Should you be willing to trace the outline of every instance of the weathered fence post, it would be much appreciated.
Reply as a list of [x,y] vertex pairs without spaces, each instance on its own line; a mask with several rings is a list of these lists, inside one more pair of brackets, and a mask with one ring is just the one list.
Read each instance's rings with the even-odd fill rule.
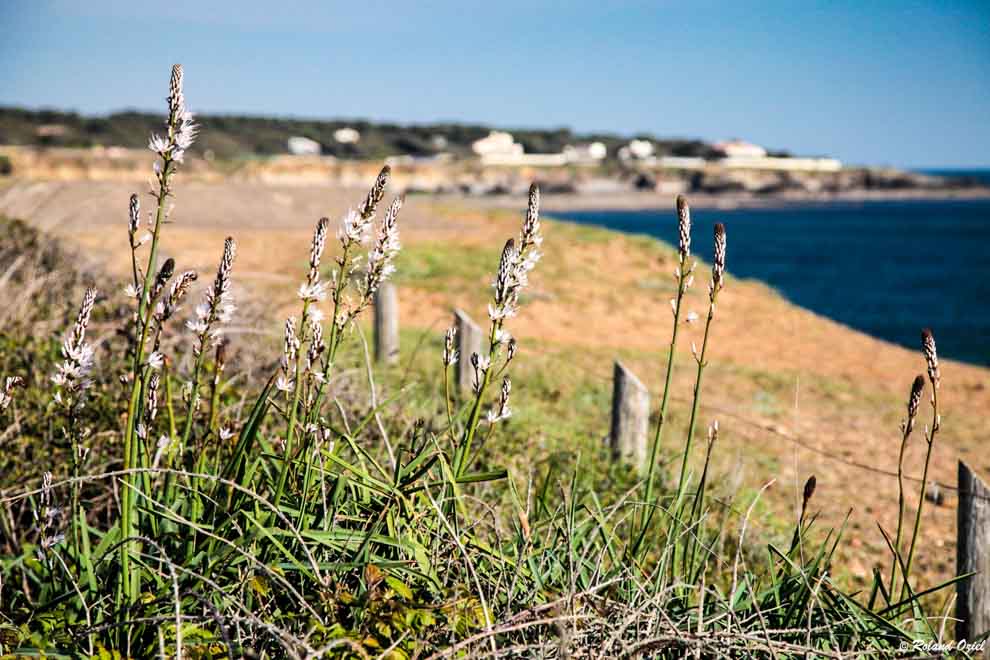
[[375,356],[376,361],[388,364],[395,364],[399,358],[399,308],[396,287],[390,281],[381,284],[375,294],[374,303],[374,334]]
[[454,321],[457,332],[456,338],[459,357],[456,367],[456,382],[459,391],[463,393],[471,391],[473,382],[473,368],[471,364],[471,354],[476,353],[481,353],[482,339],[482,330],[466,313],[459,309],[454,309]]
[[957,576],[972,572],[976,574],[957,582],[957,615],[956,640],[972,640],[990,630],[990,488],[961,460],[958,467],[958,482],[959,494],[957,516]]
[[614,457],[628,459],[641,469],[647,464],[647,440],[649,421],[649,409],[650,403],[648,390],[634,374],[617,360],[614,365],[613,397],[612,406],[611,432],[610,439]]

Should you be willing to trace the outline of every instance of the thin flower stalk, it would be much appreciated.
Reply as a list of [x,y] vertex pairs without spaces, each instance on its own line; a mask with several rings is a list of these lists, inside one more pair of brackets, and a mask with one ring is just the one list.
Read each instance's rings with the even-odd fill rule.
[[443,373],[444,397],[445,407],[447,415],[448,426],[447,430],[452,444],[457,443],[454,434],[453,411],[450,387],[450,375],[451,367],[456,364],[459,358],[459,352],[456,348],[455,342],[457,330],[456,326],[451,326],[445,333],[443,355],[442,353]]
[[[296,419],[300,394],[301,380],[300,352],[302,340],[297,336],[296,327],[297,320],[293,317],[289,317],[285,322],[285,330],[281,368],[282,373],[278,378],[276,388],[290,396],[287,416],[288,426],[282,449],[282,466],[278,480],[273,502],[278,505],[285,487],[292,460],[294,445]],[[305,330],[305,321],[299,321],[299,328],[300,335]],[[303,305],[303,319],[305,317],[309,304],[307,300]]]
[[[808,511],[808,506],[813,496],[817,486],[817,480],[815,475],[811,475],[805,482],[802,492],[802,501],[799,515],[798,522],[792,535],[791,543],[787,555],[789,558],[795,550],[803,548],[802,540],[805,528],[805,522]],[[778,573],[778,579],[789,572],[790,566],[785,562],[783,562]]]
[[918,504],[903,577],[902,595],[907,593],[908,585],[917,539],[919,532],[925,498],[925,490],[928,484],[928,475],[935,437],[940,427],[940,419],[938,399],[938,394],[940,383],[940,374],[936,346],[932,331],[926,328],[921,334],[922,352],[926,362],[929,381],[932,387],[931,403],[932,411],[932,418],[926,434],[927,450],[919,492]]
[[[161,231],[167,215],[166,204],[171,192],[171,179],[195,137],[197,129],[192,115],[186,108],[183,90],[183,68],[178,64],[173,66],[170,81],[165,136],[153,135],[148,146],[158,156],[153,166],[158,188],[151,193],[157,202],[151,234],[151,246],[138,299],[137,319],[140,326],[140,339],[135,347],[131,381],[131,391],[124,440],[124,470],[135,468],[137,455],[136,421],[148,381],[147,368],[144,364],[145,342],[152,319],[150,312],[153,301],[150,294],[154,285]],[[135,536],[137,511],[134,496],[135,481],[132,474],[126,474],[121,495],[121,535],[126,539]],[[122,606],[121,598],[126,598],[128,605],[136,600],[138,592],[138,573],[131,570],[132,543],[124,542],[120,547],[122,574],[118,596],[118,606]],[[134,229],[140,205],[132,205],[128,231]]]
[[139,294],[138,289],[141,285],[141,272],[138,263],[137,251],[146,240],[142,237],[138,237],[138,232],[140,228],[140,201],[137,194],[132,194],[130,198],[128,220],[128,229],[129,243],[131,252],[132,270],[132,287],[128,289],[129,296],[136,298]]
[[[153,135],[148,146],[158,156],[154,168],[158,189],[152,195],[156,201],[155,217],[151,234],[151,246],[139,303],[138,318],[145,326],[151,321],[147,313],[151,303],[149,294],[152,287],[157,260],[161,229],[167,215],[166,202],[171,193],[171,179],[176,171],[177,164],[182,162],[184,153],[195,139],[197,129],[191,113],[186,109],[183,88],[183,66],[176,64],[172,69],[168,101],[169,113],[166,123],[166,136]],[[139,344],[135,357],[135,369],[143,358],[143,345]],[[134,213],[132,213],[131,226],[133,226]]]
[[209,417],[208,428],[211,432],[216,432],[218,419],[219,405],[219,400],[221,388],[221,379],[226,366],[226,354],[229,343],[228,339],[223,339],[216,347],[214,359],[214,372],[211,384],[211,391]]
[[58,366],[56,372],[51,379],[56,387],[54,402],[73,415],[80,405],[82,397],[92,384],[91,374],[94,363],[94,349],[86,340],[86,334],[97,295],[97,289],[91,288],[86,291],[73,327],[63,340],[61,350],[63,360]]
[[195,333],[193,352],[196,358],[192,378],[187,387],[187,412],[178,450],[180,455],[184,452],[190,437],[195,416],[198,407],[202,373],[208,349],[219,345],[223,339],[222,326],[229,323],[235,309],[231,292],[231,276],[237,249],[236,244],[231,236],[225,240],[223,252],[212,286],[205,292],[203,302],[195,309],[195,318],[187,322],[187,326]]
[[[87,390],[93,385],[91,375],[95,358],[94,349],[85,339],[97,296],[97,290],[91,287],[85,293],[73,326],[62,341],[62,360],[51,379],[57,388],[54,397],[55,403],[63,408],[67,416],[67,425],[63,430],[71,445],[72,474],[75,480],[81,475],[84,462],[88,455],[88,449],[83,443],[84,432],[78,428],[78,414]],[[77,525],[79,506],[80,487],[77,479],[71,487],[71,535],[74,549],[78,549],[79,535]],[[9,378],[4,392],[13,389]]]
[[152,350],[158,353],[161,343],[161,339],[165,325],[179,310],[182,301],[191,286],[198,278],[198,273],[190,270],[183,273],[174,280],[167,294],[156,304],[154,312],[154,321],[155,325],[153,346]]
[[700,524],[704,511],[704,502],[709,468],[713,449],[718,439],[719,427],[719,420],[714,420],[709,426],[708,431],[705,460],[698,488],[693,499],[690,515],[688,521],[688,527],[692,532],[687,539],[690,546],[690,554],[684,552],[685,566],[686,575],[692,576],[694,569],[697,549],[701,542],[702,529]]
[[[717,298],[724,285],[724,275],[726,244],[726,235],[723,223],[716,223],[714,230],[714,254],[711,279],[709,287],[709,306],[700,353],[692,343],[692,353],[696,362],[696,374],[691,413],[674,501],[674,510],[679,510],[685,492],[688,468],[699,409],[704,370],[707,364],[705,359],[710,333],[711,325],[715,315]],[[679,525],[675,523],[672,538],[676,538]],[[675,560],[671,562],[671,571],[675,565],[677,550],[674,546]],[[687,253],[682,250],[682,255]]]
[[678,265],[674,272],[674,277],[677,283],[677,293],[671,304],[673,315],[673,326],[668,353],[665,379],[654,440],[651,447],[646,483],[646,501],[651,503],[655,484],[655,472],[665,421],[673,372],[683,298],[693,281],[694,265],[688,266],[688,260],[690,256],[690,231],[691,225],[689,205],[685,197],[679,195],[676,200],[679,234]]
[[318,222],[312,239],[307,280],[298,292],[303,304],[301,317],[296,330],[295,319],[291,318],[286,321],[284,349],[281,367],[283,372],[278,381],[278,389],[291,394],[288,410],[288,426],[285,438],[282,467],[278,481],[274,502],[279,504],[288,475],[293,455],[300,401],[303,391],[303,369],[302,346],[306,341],[308,327],[313,338],[306,354],[307,368],[309,372],[314,354],[323,351],[317,344],[322,344],[322,329],[316,330],[314,326],[319,326],[320,318],[310,318],[310,306],[325,299],[325,288],[320,279],[320,265],[325,246],[329,222],[327,218],[321,218]]
[[[510,238],[503,248],[493,285],[493,300],[489,307],[489,315],[491,323],[489,335],[489,351],[487,356],[472,355],[472,364],[475,369],[474,399],[468,421],[460,443],[455,452],[453,467],[455,476],[461,476],[470,462],[471,449],[477,430],[486,393],[496,361],[502,349],[508,342],[508,335],[504,329],[505,320],[515,316],[518,310],[519,296],[528,284],[529,274],[541,257],[542,238],[539,212],[540,202],[540,189],[535,184],[530,187],[527,207],[518,242]],[[511,344],[513,355],[515,344]]]
[[679,475],[676,499],[679,501],[682,496],[685,485],[688,465],[700,402],[702,379],[706,363],[705,359],[709,338],[711,325],[715,315],[717,298],[724,285],[724,274],[726,243],[725,226],[721,223],[716,223],[714,230],[714,253],[711,283],[709,289],[709,308],[700,353],[696,351],[693,344],[692,349],[697,365],[695,384],[690,421]]
[[343,218],[338,229],[337,237],[341,247],[340,255],[335,259],[336,267],[332,274],[330,284],[331,311],[330,322],[330,331],[325,341],[322,374],[317,378],[318,386],[313,400],[308,423],[316,423],[322,406],[326,387],[330,381],[342,332],[349,318],[347,301],[345,292],[354,272],[357,260],[354,253],[358,246],[368,239],[377,209],[383,199],[391,174],[391,169],[387,165],[382,168],[374,183],[357,211],[349,211]]
[[[902,425],[902,436],[900,447],[897,472],[898,480],[898,518],[894,548],[895,553],[901,553],[902,530],[905,504],[905,497],[903,477],[903,463],[908,439],[913,430],[925,386],[925,381],[923,375],[917,375],[913,382],[908,399],[906,420]],[[898,564],[901,558],[896,554],[892,562],[889,591],[893,594]]]

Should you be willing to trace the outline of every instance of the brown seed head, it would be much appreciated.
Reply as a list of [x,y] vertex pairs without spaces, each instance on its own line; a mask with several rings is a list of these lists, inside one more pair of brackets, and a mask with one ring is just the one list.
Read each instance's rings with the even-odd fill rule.
[[139,198],[137,194],[132,194],[130,198],[129,211],[128,233],[133,237],[139,227],[140,205]]
[[521,245],[520,250],[524,250],[532,244],[539,244],[540,218],[540,190],[537,184],[532,183],[529,190],[527,210],[521,233]]
[[817,483],[815,475],[811,475],[805,483],[803,491],[803,500],[802,509],[806,508],[807,505],[815,491]]
[[502,305],[509,301],[511,297],[513,286],[513,276],[515,269],[517,254],[515,247],[515,240],[510,238],[505,244],[501,255],[495,283],[495,299],[497,304]]
[[231,273],[234,259],[236,255],[236,243],[232,237],[226,237],[222,257],[214,282],[214,292],[218,299],[229,290]]
[[219,372],[223,371],[225,367],[227,355],[227,349],[229,342],[228,338],[223,338],[218,344],[216,348],[215,357],[216,370]]
[[94,288],[89,288],[85,293],[72,332],[71,337],[72,337],[70,346],[74,349],[78,349],[82,346],[95,302],[98,291]]
[[914,380],[911,389],[907,406],[907,411],[908,415],[904,430],[905,435],[910,434],[913,428],[915,419],[917,415],[925,384],[924,378],[920,373]]
[[156,317],[160,323],[170,318],[175,312],[193,282],[197,280],[198,274],[194,271],[186,271],[179,276],[173,283],[169,292],[163,300],[161,307],[156,313]]
[[679,251],[682,260],[686,260],[690,255],[690,231],[691,227],[690,210],[687,200],[683,195],[678,195],[676,199],[676,205],[678,217],[679,229]]
[[723,223],[716,223],[714,227],[714,247],[712,273],[712,289],[710,293],[713,300],[716,292],[720,290],[723,286],[723,279],[725,266],[726,246],[726,235],[725,228]]
[[922,331],[921,337],[922,343],[922,350],[928,366],[928,374],[934,388],[938,389],[940,378],[936,346],[933,334],[931,329],[927,328]]
[[367,196],[359,210],[361,217],[366,220],[372,217],[383,197],[390,177],[391,171],[390,167],[386,165],[381,170]]
[[183,108],[184,103],[183,92],[183,69],[181,64],[175,64],[172,68],[171,73],[169,95],[168,101],[170,112],[174,115],[180,112]]
[[318,221],[312,241],[309,263],[310,268],[308,276],[308,284],[313,285],[319,278],[319,271],[321,259],[325,247],[329,218],[323,217]]
[[156,278],[151,293],[151,299],[154,300],[160,295],[164,287],[172,276],[174,272],[175,263],[173,258],[168,258],[163,264],[156,276]]

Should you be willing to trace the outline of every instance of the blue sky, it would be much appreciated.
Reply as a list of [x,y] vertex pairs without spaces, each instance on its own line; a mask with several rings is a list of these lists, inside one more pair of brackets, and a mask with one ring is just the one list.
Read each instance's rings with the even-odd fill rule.
[[508,127],[552,127],[707,138],[740,137],[803,154],[831,154],[849,162],[917,166],[990,166],[990,2],[773,1],[591,2],[452,1],[354,2],[103,1],[0,0],[0,105],[47,106],[98,114],[124,108],[161,109],[171,63],[185,64],[187,102],[196,111],[319,117],[364,117],[402,122],[469,121]]

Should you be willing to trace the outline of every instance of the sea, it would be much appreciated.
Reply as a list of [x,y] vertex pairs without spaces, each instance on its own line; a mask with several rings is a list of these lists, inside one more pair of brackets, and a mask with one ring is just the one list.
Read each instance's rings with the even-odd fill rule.
[[[990,200],[946,201],[897,201],[841,202],[727,210],[692,209],[692,250],[711,263],[712,223],[722,221],[727,231],[727,268],[734,276],[761,280],[798,305],[866,333],[911,348],[919,348],[922,328],[933,328],[940,356],[990,366]],[[676,215],[672,208],[649,211],[584,210],[547,213],[555,217],[630,233],[647,234],[676,245],[678,233]]]

